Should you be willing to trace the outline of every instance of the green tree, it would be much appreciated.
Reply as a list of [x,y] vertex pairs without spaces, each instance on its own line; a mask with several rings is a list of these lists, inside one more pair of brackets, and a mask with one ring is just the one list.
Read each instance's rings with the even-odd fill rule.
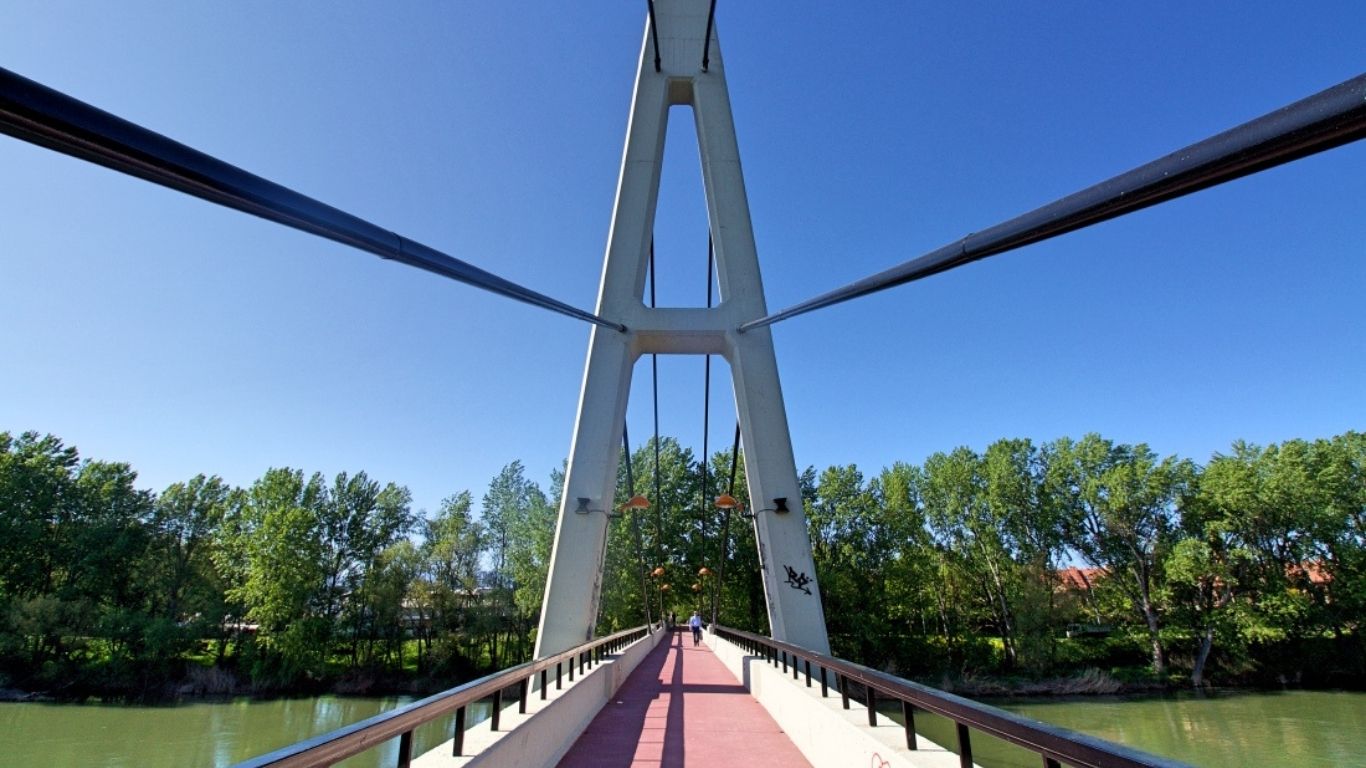
[[415,586],[413,595],[420,600],[427,617],[426,652],[431,653],[436,636],[450,637],[448,651],[437,665],[455,673],[473,668],[476,654],[469,609],[478,596],[480,560],[485,548],[485,534],[482,526],[472,515],[472,496],[467,490],[444,498],[436,515],[421,524],[422,536],[423,576]]
[[[529,635],[536,617],[527,607],[539,605],[538,585],[543,590],[544,580],[535,573],[539,563],[548,562],[548,549],[542,556],[541,547],[545,539],[542,531],[552,517],[547,499],[537,484],[526,477],[521,461],[514,461],[504,467],[492,481],[482,500],[482,524],[487,533],[492,562],[488,582],[492,590],[488,632],[491,661],[494,667],[506,666],[505,662],[529,657]],[[530,584],[519,583],[519,578],[529,578]],[[520,605],[517,598],[519,589],[523,591]]]
[[272,668],[269,659],[253,672],[259,676],[277,674],[286,681],[302,674],[320,675],[331,630],[323,614],[326,604],[327,555],[320,532],[320,508],[326,496],[326,484],[319,473],[305,481],[302,471],[273,467],[251,486],[240,505],[231,511],[220,533],[220,545],[215,552],[218,568],[231,575],[227,597],[244,608],[246,619],[260,624],[262,644],[279,656],[280,668]]
[[1175,528],[1179,503],[1188,493],[1197,471],[1191,461],[1171,456],[1161,460],[1145,445],[1117,445],[1093,433],[1075,443],[1063,437],[1046,450],[1049,492],[1066,513],[1067,543],[1089,563],[1104,570],[1127,595],[1145,624],[1152,651],[1152,670],[1158,676],[1166,673],[1166,655],[1160,631],[1162,576],[1161,567]]
[[0,593],[13,598],[29,598],[52,593],[60,570],[65,568],[72,555],[62,525],[73,516],[74,478],[79,459],[78,451],[51,435],[40,436],[35,432],[26,432],[16,438],[6,431],[0,434]]
[[351,598],[357,626],[353,641],[358,664],[369,667],[392,664],[399,669],[403,668],[403,643],[406,631],[420,616],[410,598],[413,584],[417,581],[423,566],[422,555],[418,547],[408,540],[400,540],[376,554],[360,580]]
[[889,541],[882,519],[882,504],[875,484],[865,484],[862,473],[853,465],[828,467],[819,477],[816,502],[807,506],[807,519],[818,583],[821,588],[833,650],[836,654],[874,664],[882,663],[885,646],[885,565],[890,558]]
[[982,524],[999,529],[1002,554],[1010,561],[988,571],[1002,573],[1001,585],[1002,599],[1007,606],[1001,613],[1012,618],[1012,636],[1021,661],[1039,671],[1052,663],[1055,647],[1057,617],[1056,592],[1056,562],[1063,549],[1061,511],[1047,496],[1042,455],[1028,439],[1003,439],[990,444],[981,458],[981,471],[985,487],[986,517]]
[[1366,615],[1366,433],[1348,432],[1326,440],[1316,440],[1313,444],[1315,486],[1319,489],[1320,504],[1312,530],[1312,557],[1325,578],[1315,587],[1323,589],[1322,599],[1332,631],[1340,639],[1352,634],[1356,639],[1355,655],[1359,659],[1365,654],[1361,635],[1362,617]]
[[186,483],[175,483],[165,489],[157,498],[153,507],[152,525],[157,537],[156,550],[161,573],[159,601],[163,617],[171,621],[180,621],[195,613],[201,613],[220,601],[214,600],[213,595],[221,586],[215,577],[209,549],[227,511],[231,488],[218,477],[199,474]]
[[[939,546],[953,554],[948,562],[965,570],[970,582],[977,586],[979,605],[985,610],[1001,639],[1005,666],[1010,669],[1018,663],[1018,653],[1014,594],[1018,576],[1007,536],[1006,515],[1010,513],[1009,505],[1003,501],[993,505],[983,460],[967,447],[961,447],[948,454],[936,453],[925,461],[925,480],[922,492],[931,529]],[[999,477],[1002,473],[998,470],[997,497],[1005,498],[1007,494]]]

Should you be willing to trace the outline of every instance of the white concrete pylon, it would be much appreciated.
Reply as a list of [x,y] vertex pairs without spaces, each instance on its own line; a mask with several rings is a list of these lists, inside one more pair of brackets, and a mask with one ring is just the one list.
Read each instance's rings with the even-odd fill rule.
[[[616,484],[620,442],[634,364],[642,354],[715,354],[724,356],[731,368],[770,623],[773,637],[826,653],[828,642],[771,336],[768,327],[739,334],[739,324],[767,314],[720,47],[713,27],[707,72],[701,71],[709,0],[655,0],[660,72],[655,71],[655,47],[647,20],[597,308],[598,315],[625,323],[628,332],[593,327],[537,639],[537,658],[568,649],[592,637],[597,614],[607,530]],[[643,299],[670,105],[691,105],[694,114],[721,301],[712,309],[648,309]],[[576,512],[581,498],[588,499],[588,513]],[[786,500],[787,513],[776,512],[779,498]]]

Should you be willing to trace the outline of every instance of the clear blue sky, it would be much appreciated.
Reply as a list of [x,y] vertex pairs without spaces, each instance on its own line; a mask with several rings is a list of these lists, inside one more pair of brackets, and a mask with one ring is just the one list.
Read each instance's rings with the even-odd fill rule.
[[[589,327],[0,136],[0,430],[55,432],[90,457],[131,462],[152,490],[206,471],[246,485],[271,466],[357,471],[410,487],[420,509],[464,488],[479,496],[502,464],[521,458],[540,483],[568,452]],[[922,282],[784,322],[774,329],[798,466],[855,462],[866,471],[1012,435],[1044,440],[1091,431],[1203,461],[1238,437],[1261,443],[1366,428],[1366,145],[1354,145]],[[769,305],[774,310],[894,264],[1347,79],[1366,69],[1366,4],[1332,3],[720,3],[717,14]],[[644,2],[552,3],[174,3],[8,0],[0,27],[0,65],[584,309],[594,306],[646,6]],[[694,138],[671,131],[658,232],[661,305],[703,304],[706,238]],[[661,358],[661,430],[700,450],[703,424],[701,358]],[[715,361],[711,449],[729,445],[734,417],[725,363]],[[651,432],[648,360],[638,368],[628,424],[637,443]]]

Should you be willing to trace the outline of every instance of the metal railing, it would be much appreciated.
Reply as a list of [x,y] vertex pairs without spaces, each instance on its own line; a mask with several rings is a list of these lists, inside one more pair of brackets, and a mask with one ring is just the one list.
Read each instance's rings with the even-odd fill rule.
[[804,668],[806,687],[813,687],[813,677],[819,681],[822,697],[829,697],[834,686],[846,710],[861,691],[870,726],[877,726],[879,700],[900,701],[907,750],[918,749],[914,716],[916,709],[942,716],[954,722],[961,768],[973,768],[971,736],[973,729],[1032,751],[1041,757],[1043,768],[1057,768],[1064,764],[1086,768],[1190,767],[1185,763],[1160,757],[1088,735],[1044,723],[919,684],[898,677],[771,638],[716,625],[714,634],[739,646],[746,651],[800,680]]
[[491,699],[491,729],[498,732],[504,693],[515,689],[520,713],[525,714],[531,680],[539,677],[540,698],[545,701],[552,671],[554,689],[561,690],[565,676],[573,682],[576,670],[580,676],[610,655],[647,636],[653,626],[641,626],[592,641],[558,654],[509,668],[365,720],[237,764],[234,768],[313,768],[327,766],[385,743],[396,736],[400,737],[397,768],[407,768],[412,760],[413,732],[418,727],[454,712],[453,756],[462,756],[466,726],[466,707],[485,699]]

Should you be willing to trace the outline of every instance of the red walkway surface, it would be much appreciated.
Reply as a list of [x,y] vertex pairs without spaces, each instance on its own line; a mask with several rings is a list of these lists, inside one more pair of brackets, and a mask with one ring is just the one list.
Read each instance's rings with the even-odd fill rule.
[[807,761],[767,713],[704,644],[694,647],[689,633],[680,632],[664,639],[638,666],[612,700],[598,714],[559,765],[563,767],[595,766],[614,767],[629,766],[679,768],[686,766],[713,768],[736,765],[809,766]]

